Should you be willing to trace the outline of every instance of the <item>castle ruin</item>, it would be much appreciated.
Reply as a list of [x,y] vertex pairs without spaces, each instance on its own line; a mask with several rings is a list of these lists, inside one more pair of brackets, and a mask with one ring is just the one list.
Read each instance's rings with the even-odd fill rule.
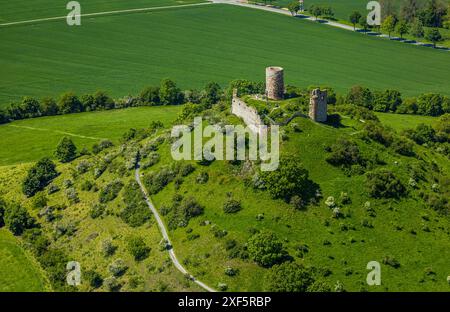
[[276,67],[272,66],[266,68],[266,94],[269,99],[274,100],[282,100],[284,97],[284,69],[281,67]]
[[247,105],[242,99],[237,96],[237,90],[234,88],[233,93],[231,111],[231,113],[241,118],[250,129],[255,133],[259,133],[260,129],[259,126],[264,124],[262,119],[255,108]]
[[327,119],[327,90],[322,91],[318,88],[311,90],[310,102],[309,107],[309,117],[314,121],[321,122],[325,122]]

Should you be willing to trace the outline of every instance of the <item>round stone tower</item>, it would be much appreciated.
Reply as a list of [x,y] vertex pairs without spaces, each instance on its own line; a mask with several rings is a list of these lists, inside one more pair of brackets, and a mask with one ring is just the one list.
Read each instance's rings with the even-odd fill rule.
[[284,69],[281,67],[276,67],[272,66],[266,68],[266,94],[269,99],[278,100],[283,99],[284,95]]

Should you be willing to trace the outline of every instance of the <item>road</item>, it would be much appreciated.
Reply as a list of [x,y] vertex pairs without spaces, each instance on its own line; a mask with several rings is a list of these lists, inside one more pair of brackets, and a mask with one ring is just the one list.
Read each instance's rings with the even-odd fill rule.
[[172,262],[179,271],[184,275],[189,275],[192,281],[204,289],[209,292],[216,292],[216,290],[210,287],[204,283],[198,280],[190,274],[182,265],[177,258],[166,228],[164,223],[159,214],[157,210],[153,204],[148,194],[146,189],[141,180],[140,173],[139,161],[136,166],[135,173],[135,178],[140,187],[144,197],[145,201],[150,209],[156,220],[159,228],[164,240],[168,243],[169,248],[167,249]]

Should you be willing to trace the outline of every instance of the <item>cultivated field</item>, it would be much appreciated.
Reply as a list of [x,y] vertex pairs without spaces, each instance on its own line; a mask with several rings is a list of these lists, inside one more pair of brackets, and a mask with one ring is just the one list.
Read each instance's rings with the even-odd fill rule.
[[402,114],[377,113],[376,113],[377,116],[384,125],[391,127],[397,130],[401,130],[414,128],[421,123],[426,124],[432,126],[436,124],[438,118],[429,116],[412,115]]
[[[28,1],[22,0],[18,0],[13,2],[4,1],[0,2],[0,23],[14,22],[32,19],[37,19],[64,16],[67,15],[68,11],[65,5],[67,3],[55,0],[36,0],[31,3]],[[203,0],[135,0],[131,1],[123,0],[80,0],[79,2],[81,6],[82,14],[94,13],[98,12],[151,7],[157,7],[179,5],[203,2]]]
[[213,4],[202,7],[175,9],[138,14],[109,16],[85,19],[80,27],[69,27],[62,21],[10,27],[0,29],[0,64],[2,71],[0,78],[0,107],[24,96],[58,96],[61,92],[72,90],[79,94],[102,89],[117,97],[136,93],[148,84],[156,84],[164,77],[173,78],[183,89],[203,87],[206,82],[214,80],[225,86],[231,79],[242,78],[263,80],[263,68],[268,65],[280,65],[286,69],[286,80],[295,85],[306,86],[317,84],[328,85],[342,92],[356,84],[365,85],[374,89],[394,88],[399,90],[405,95],[414,95],[425,92],[437,92],[449,94],[450,85],[446,77],[450,70],[449,53],[411,46],[370,37],[285,16],[244,8]]

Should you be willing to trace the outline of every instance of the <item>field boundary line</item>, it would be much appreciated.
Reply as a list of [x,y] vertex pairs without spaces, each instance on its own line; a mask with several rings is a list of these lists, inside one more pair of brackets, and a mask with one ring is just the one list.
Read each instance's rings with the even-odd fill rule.
[[[112,15],[124,13],[130,13],[151,11],[158,10],[162,10],[174,8],[178,8],[200,6],[209,5],[213,2],[203,2],[201,3],[197,3],[181,5],[166,6],[129,9],[120,10],[108,11],[89,13],[76,15],[82,17],[92,17],[99,16]],[[66,19],[67,15],[64,16],[52,17],[37,19],[28,20],[20,21],[5,23],[0,24],[0,27],[5,27],[9,26],[29,24],[43,22],[47,21],[62,20]]]
[[92,137],[76,134],[59,130],[48,129],[44,128],[39,128],[27,126],[11,125],[7,125],[10,127],[20,128],[24,129],[40,131],[49,131],[54,132],[65,135],[82,138],[86,139],[99,140],[103,140],[107,138]]

